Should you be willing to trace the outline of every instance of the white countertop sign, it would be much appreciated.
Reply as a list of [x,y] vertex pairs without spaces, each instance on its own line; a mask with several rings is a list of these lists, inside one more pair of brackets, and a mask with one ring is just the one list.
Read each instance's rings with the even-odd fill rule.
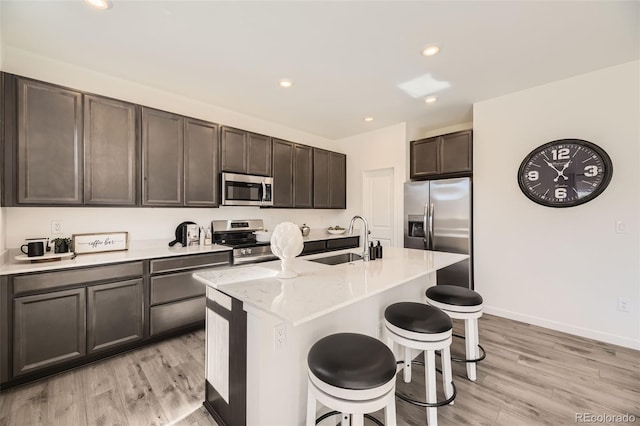
[[194,277],[224,293],[243,302],[246,306],[256,308],[297,326],[352,304],[468,258],[468,255],[440,252],[386,247],[383,258],[368,262],[358,261],[336,265],[327,265],[309,261],[309,259],[334,255],[337,251],[293,259],[293,269],[300,275],[292,279],[281,279],[274,277],[280,269],[280,261],[273,261],[256,265],[226,269],[208,270],[195,273]]

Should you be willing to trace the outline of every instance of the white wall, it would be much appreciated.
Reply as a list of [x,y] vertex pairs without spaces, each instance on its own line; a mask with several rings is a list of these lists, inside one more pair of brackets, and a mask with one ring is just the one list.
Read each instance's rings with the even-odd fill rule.
[[[474,146],[475,286],[485,299],[486,312],[633,348],[640,349],[640,237],[640,178],[638,163],[640,156],[640,62],[636,61],[474,104]],[[571,208],[547,208],[529,201],[520,191],[516,178],[518,167],[525,156],[536,147],[546,142],[563,138],[579,138],[592,141],[607,151],[613,162],[613,178],[605,192],[587,204]],[[617,311],[617,297],[625,297],[631,300],[632,312]],[[624,234],[616,234],[614,224],[618,220],[625,221],[628,231]]]
[[394,167],[396,209],[396,246],[403,246],[402,231],[403,185],[407,178],[406,165],[406,127],[405,122],[391,126],[366,133],[338,140],[335,142],[347,156],[347,203],[348,209],[341,214],[341,223],[347,225],[352,216],[363,213],[363,175],[365,171]]
[[165,239],[170,242],[173,238],[176,226],[181,222],[189,220],[206,227],[214,219],[222,220],[229,219],[250,219],[263,218],[267,228],[272,228],[280,222],[289,221],[300,225],[304,222],[313,229],[331,227],[340,211],[335,210],[289,209],[261,209],[257,207],[224,207],[217,208],[70,208],[64,207],[48,208],[26,207],[6,207],[5,212],[7,224],[6,243],[8,248],[15,248],[24,243],[24,238],[39,237],[54,237],[62,235],[51,235],[51,221],[62,221],[63,236],[70,236],[74,233],[81,233],[127,231],[131,240]]
[[[131,208],[84,208],[5,208],[0,210],[0,253],[4,247],[16,248],[28,237],[50,236],[50,221],[63,221],[63,235],[86,232],[129,231],[131,240],[163,238],[171,239],[176,225],[185,220],[192,220],[203,225],[214,219],[240,219],[263,218],[269,228],[282,221],[290,221],[300,224],[305,222],[313,228],[332,226],[341,210],[310,210],[262,209],[251,207],[223,207],[215,209]],[[342,151],[331,140],[232,111],[173,94],[170,87],[165,90],[156,89],[11,48],[6,50],[2,67],[3,71],[54,83],[89,92],[112,97],[197,118],[237,127],[292,141],[333,150]]]

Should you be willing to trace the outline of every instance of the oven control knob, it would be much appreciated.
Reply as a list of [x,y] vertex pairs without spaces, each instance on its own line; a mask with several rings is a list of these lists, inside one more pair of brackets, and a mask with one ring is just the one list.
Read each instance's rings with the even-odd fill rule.
[[246,249],[241,249],[240,252],[241,256],[242,255],[248,254],[246,252]]
[[252,251],[249,247],[247,250],[246,248],[246,253],[249,254],[253,253],[252,252]]

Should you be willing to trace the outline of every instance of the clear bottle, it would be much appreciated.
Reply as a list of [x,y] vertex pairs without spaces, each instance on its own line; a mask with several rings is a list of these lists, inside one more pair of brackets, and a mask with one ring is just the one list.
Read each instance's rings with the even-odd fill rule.
[[206,231],[204,244],[207,245],[212,245],[212,236],[211,229],[209,226]]

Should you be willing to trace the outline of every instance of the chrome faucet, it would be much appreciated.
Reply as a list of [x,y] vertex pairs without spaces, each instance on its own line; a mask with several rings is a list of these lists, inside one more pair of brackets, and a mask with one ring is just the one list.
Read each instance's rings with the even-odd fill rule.
[[366,219],[362,216],[356,215],[351,220],[348,230],[349,235],[353,234],[353,227],[356,219],[361,219],[364,224],[364,250],[362,256],[364,261],[369,261],[370,259],[368,249],[369,251],[369,236],[370,232],[368,223]]

